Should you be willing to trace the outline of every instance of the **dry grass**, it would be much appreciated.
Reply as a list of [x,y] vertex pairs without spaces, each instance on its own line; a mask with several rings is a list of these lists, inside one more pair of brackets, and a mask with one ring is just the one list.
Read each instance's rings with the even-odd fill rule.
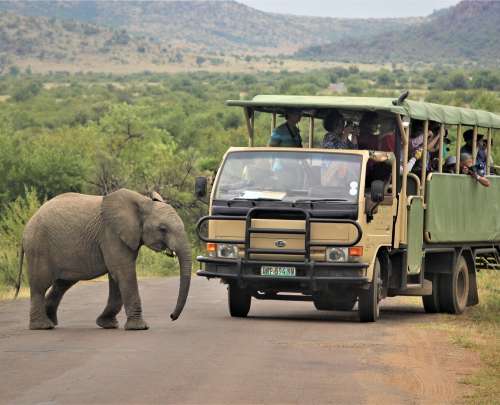
[[[200,66],[196,64],[194,56],[187,56],[183,63],[166,63],[156,64],[144,59],[130,60],[125,64],[114,63],[102,58],[90,57],[74,62],[61,62],[41,61],[37,59],[21,59],[14,62],[22,70],[30,67],[33,72],[43,74],[56,71],[66,71],[71,73],[84,72],[101,73],[124,74],[140,73],[146,71],[157,73],[174,73],[203,71],[223,73],[252,73],[265,71],[278,72],[284,70],[298,72],[337,67],[342,67],[346,68],[354,64],[349,63],[325,62],[290,59],[277,60],[265,59],[254,59],[248,62],[243,59],[239,59],[232,57],[226,57],[223,63],[216,65],[206,62]],[[376,71],[382,68],[390,68],[390,64],[355,64],[361,71]]]
[[[10,287],[0,286],[0,301],[11,300],[14,298],[15,291],[14,289]],[[29,296],[29,288],[24,287],[22,288],[21,288],[19,293],[18,298],[28,298]]]
[[451,341],[458,346],[475,351],[480,354],[481,364],[480,369],[474,374],[465,378],[462,382],[473,387],[472,392],[468,397],[464,398],[464,403],[476,405],[483,404],[500,404],[500,271],[483,271],[478,273],[478,280],[480,300],[480,305],[468,309],[463,316],[446,315],[442,321],[432,325],[431,327],[447,331],[450,335]]

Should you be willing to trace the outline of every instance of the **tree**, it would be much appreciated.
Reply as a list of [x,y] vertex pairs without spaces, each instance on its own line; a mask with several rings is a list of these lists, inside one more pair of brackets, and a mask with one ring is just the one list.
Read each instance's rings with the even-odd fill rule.
[[32,81],[33,82],[28,82],[20,85],[13,93],[12,98],[17,102],[25,101],[39,94],[43,86],[38,82]]
[[381,86],[388,87],[392,85],[394,85],[394,80],[393,76],[389,71],[385,70],[381,70],[377,75],[377,84]]
[[12,76],[18,76],[20,72],[20,69],[16,66],[14,65],[9,68],[9,74]]
[[206,58],[202,56],[197,56],[196,60],[196,64],[199,66],[201,66],[206,60]]

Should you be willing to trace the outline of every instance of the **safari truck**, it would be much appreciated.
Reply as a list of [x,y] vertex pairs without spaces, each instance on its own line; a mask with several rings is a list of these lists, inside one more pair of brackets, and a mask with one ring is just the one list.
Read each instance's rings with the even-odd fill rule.
[[[500,178],[492,174],[491,141],[495,130],[500,129],[500,116],[488,112],[407,100],[405,93],[399,99],[358,97],[259,95],[250,100],[228,100],[226,105],[243,108],[249,140],[248,147],[231,147],[226,153],[211,185],[208,216],[201,217],[197,225],[197,232],[207,251],[196,259],[200,264],[199,276],[220,279],[228,286],[228,303],[231,316],[246,317],[253,299],[270,300],[312,301],[318,310],[354,310],[356,303],[361,322],[373,322],[379,318],[379,303],[383,298],[397,296],[422,296],[425,312],[461,314],[467,306],[478,304],[476,272],[483,268],[498,269],[500,235]],[[269,113],[271,131],[277,126],[277,119],[289,109],[298,109],[309,130],[302,147],[267,147],[268,134],[256,134],[256,116]],[[360,131],[357,149],[326,149],[321,146],[322,135],[315,138],[315,127],[333,110],[340,113],[345,121]],[[473,130],[473,156],[477,155],[477,139],[485,135],[487,159],[486,176],[491,187],[484,187],[469,175],[459,173],[462,135],[466,127]],[[413,121],[419,121],[423,130],[420,169],[410,171],[414,148],[409,146],[417,135],[411,131]],[[443,173],[447,129],[457,134],[453,152],[459,160],[452,173]],[[363,118],[375,113],[378,120],[371,133],[363,133]],[[208,178],[196,178],[196,195],[202,199],[207,193]],[[431,127],[439,141],[433,154],[428,147],[428,134]],[[384,136],[390,136],[392,147],[381,146]],[[253,145],[260,138],[262,146]]]

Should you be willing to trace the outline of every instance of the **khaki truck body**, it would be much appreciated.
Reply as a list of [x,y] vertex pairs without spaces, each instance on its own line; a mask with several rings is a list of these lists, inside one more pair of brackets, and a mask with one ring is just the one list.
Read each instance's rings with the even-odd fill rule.
[[[279,96],[256,96],[253,100],[227,102],[244,108],[249,136],[249,147],[231,147],[225,155],[213,182],[209,200],[209,215],[200,219],[197,228],[199,237],[205,244],[206,252],[198,257],[200,265],[199,276],[220,279],[228,285],[229,307],[232,316],[247,316],[252,299],[312,301],[318,310],[352,310],[357,304],[361,321],[375,321],[379,315],[379,302],[387,296],[404,295],[422,296],[426,311],[459,313],[478,302],[475,278],[477,267],[494,268],[498,265],[498,251],[500,243],[500,225],[497,214],[500,186],[500,178],[487,173],[492,185],[488,188],[482,187],[468,175],[442,173],[445,125],[473,125],[475,138],[479,129],[487,124],[489,159],[493,129],[500,127],[500,117],[490,113],[407,101],[370,98]],[[376,111],[385,123],[385,127],[396,139],[393,150],[324,149],[314,141],[314,121],[325,117],[332,108],[358,122],[367,111]],[[302,148],[254,147],[255,113],[272,113],[272,128],[276,127],[276,116],[293,107],[310,119],[308,145]],[[425,160],[419,173],[409,172],[410,138],[410,123],[412,119],[424,121],[425,133],[431,120],[440,124],[439,167],[431,173]],[[201,178],[197,196],[203,196],[205,186]],[[424,141],[424,156],[430,156]]]

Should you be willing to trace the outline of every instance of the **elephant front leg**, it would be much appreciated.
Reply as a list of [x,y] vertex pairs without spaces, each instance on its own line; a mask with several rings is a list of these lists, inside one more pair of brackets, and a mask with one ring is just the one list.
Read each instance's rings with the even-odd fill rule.
[[134,263],[133,269],[121,269],[110,274],[117,280],[119,289],[127,317],[127,321],[124,327],[127,330],[141,330],[150,329],[142,317],[142,309],[141,302],[138,290],[138,286]]
[[106,306],[101,315],[96,320],[97,325],[105,329],[112,329],[118,327],[118,322],[116,316],[120,311],[123,305],[119,287],[117,283],[108,272],[109,288],[109,292],[108,301]]

